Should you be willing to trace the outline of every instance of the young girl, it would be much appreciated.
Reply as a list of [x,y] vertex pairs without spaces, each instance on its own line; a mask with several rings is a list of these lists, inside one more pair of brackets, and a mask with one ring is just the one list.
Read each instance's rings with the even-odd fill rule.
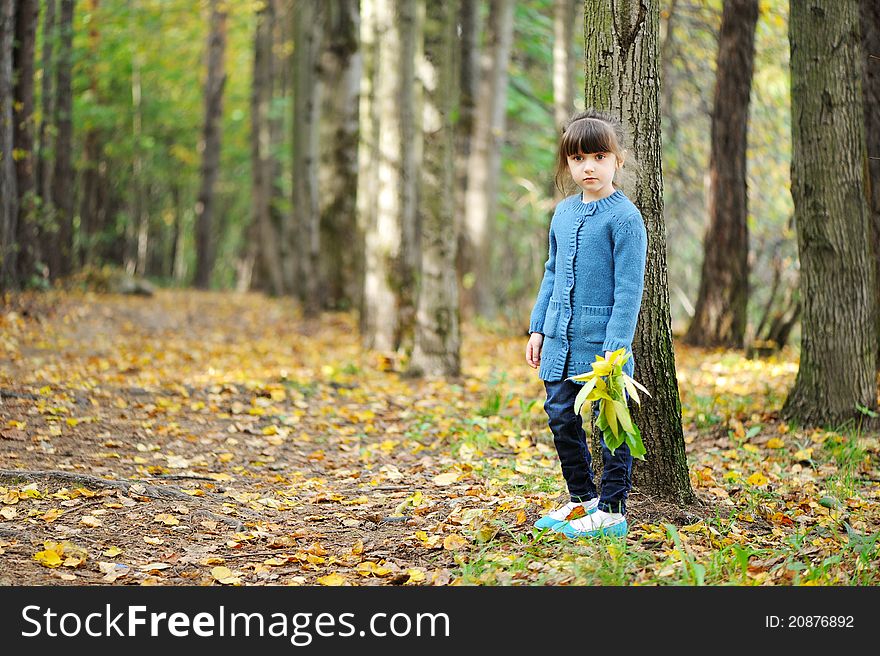
[[[526,360],[531,367],[538,368],[546,389],[546,411],[571,501],[537,520],[536,528],[549,528],[571,537],[627,534],[626,499],[631,486],[632,456],[625,442],[612,455],[602,439],[603,469],[600,494],[593,482],[592,461],[580,415],[574,413],[573,403],[580,387],[567,378],[590,371],[597,354],[606,356],[621,347],[631,351],[643,291],[647,244],[646,230],[639,209],[612,183],[625,158],[622,125],[615,119],[598,111],[591,110],[575,115],[563,131],[558,150],[556,180],[558,187],[568,173],[580,191],[562,200],[555,209],[549,232],[549,253],[541,286],[531,315]],[[633,359],[625,364],[626,373],[633,375]]]

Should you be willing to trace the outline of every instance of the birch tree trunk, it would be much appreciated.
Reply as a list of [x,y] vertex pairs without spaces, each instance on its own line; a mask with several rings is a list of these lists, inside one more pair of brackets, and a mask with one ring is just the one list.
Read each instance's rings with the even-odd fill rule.
[[74,197],[72,155],[72,92],[71,83],[74,0],[61,0],[59,27],[60,36],[56,72],[56,98],[54,123],[57,129],[52,191],[52,202],[56,215],[56,224],[58,229],[50,255],[50,272],[53,278],[67,275],[72,271],[73,243],[73,215]]
[[880,4],[874,0],[861,0],[861,22],[863,66],[863,102],[868,162],[866,185],[868,193],[869,211],[872,239],[872,260],[878,266],[875,270],[875,305],[878,309],[876,319],[878,346],[876,366],[880,374]]
[[15,32],[15,2],[11,0],[2,0],[0,7],[0,289],[7,289],[16,286],[15,254],[18,210],[18,199],[16,173],[13,155],[14,142],[13,79],[13,47]]
[[375,154],[378,158],[375,167],[377,172],[375,221],[367,226],[365,237],[365,255],[363,336],[367,348],[389,351],[396,350],[401,342],[402,326],[406,324],[408,298],[412,298],[413,273],[408,268],[411,256],[406,254],[415,237],[415,157],[416,153],[414,75],[416,12],[416,0],[376,0],[371,8],[375,10],[376,42],[374,65],[375,83],[371,104],[375,104],[377,123]]
[[[856,406],[877,409],[876,357],[877,353],[875,263],[872,259],[868,205],[864,191],[865,137],[861,87],[862,68],[858,0],[842,0],[832,3],[815,0],[793,0],[790,4],[791,89],[792,101],[792,191],[799,250],[801,295],[803,301],[801,359],[795,383],[783,407],[783,416],[804,426],[837,426],[852,421],[858,426],[863,418]],[[833,171],[827,153],[834,152]]]
[[323,307],[334,309],[346,309],[357,304],[363,273],[362,237],[358,235],[356,196],[358,185],[358,166],[357,149],[361,59],[359,51],[359,8],[357,0],[332,0],[326,3],[325,16],[326,41],[321,56],[322,87],[333,91],[323,95],[324,105],[321,118],[321,159],[319,187],[322,191],[320,200],[321,252],[321,277],[325,285]]
[[204,90],[205,102],[205,118],[202,141],[201,185],[196,206],[196,242],[197,260],[195,278],[195,286],[202,289],[209,289],[214,260],[214,242],[212,233],[214,218],[215,193],[214,188],[219,168],[221,141],[221,123],[223,108],[223,94],[226,78],[225,68],[226,22],[227,17],[225,1],[211,0],[211,27],[208,45],[207,77]]
[[510,0],[491,0],[487,26],[487,42],[483,50],[479,96],[475,119],[468,170],[464,225],[465,235],[464,264],[466,269],[465,280],[465,305],[480,314],[491,315],[495,310],[490,286],[492,228],[497,202],[498,177],[500,170],[500,152],[504,137],[506,124],[507,72],[513,35],[514,1]]
[[749,244],[747,218],[746,158],[750,93],[753,73],[755,31],[758,15],[758,0],[725,0],[718,46],[710,157],[709,224],[703,243],[704,254],[700,284],[694,315],[684,340],[688,344],[710,347],[743,348],[749,296]]
[[296,254],[298,275],[293,288],[302,304],[304,313],[309,316],[317,315],[321,311],[323,286],[320,276],[320,217],[318,193],[318,135],[321,101],[321,82],[318,74],[319,56],[323,34],[323,13],[326,9],[326,4],[305,0],[296,3],[294,13],[294,91],[293,142],[293,210],[291,252]]
[[466,203],[466,195],[468,184],[468,166],[471,150],[479,82],[479,39],[480,27],[479,12],[480,4],[479,0],[459,0],[459,22],[457,48],[459,55],[459,80],[458,117],[455,123],[455,165],[456,173],[455,196],[456,202],[454,218],[457,247],[457,256],[456,269],[459,287],[463,289],[464,277],[468,267],[464,259],[467,252],[467,238],[465,229]]
[[454,50],[456,2],[450,1],[428,3],[425,28],[426,92],[423,121],[426,157],[421,168],[422,247],[420,284],[416,319],[415,342],[410,364],[410,374],[432,376],[457,376],[460,372],[460,347],[458,291],[455,263],[457,241],[454,226],[454,132],[451,118],[455,103]]
[[365,343],[369,345],[374,343],[374,333],[378,318],[376,301],[368,292],[371,288],[376,289],[377,261],[374,248],[378,205],[378,161],[379,123],[376,90],[378,75],[378,29],[376,0],[361,0],[360,48],[362,59],[362,67],[360,83],[357,200],[358,235],[363,239],[364,259],[364,268],[362,280],[363,289],[359,297],[359,331]]
[[658,59],[659,11],[657,3],[646,0],[620,0],[614,3],[596,3],[585,0],[585,51],[603,56],[585,56],[585,105],[610,112],[621,120],[631,136],[631,144],[638,167],[634,186],[625,185],[623,190],[640,210],[646,225],[648,245],[644,298],[633,345],[636,378],[650,390],[652,397],[632,409],[633,419],[640,428],[647,452],[645,462],[637,462],[634,471],[634,484],[648,496],[680,504],[695,500],[689,478],[681,420],[681,408],[676,376],[667,279],[665,229],[663,216],[660,135]]

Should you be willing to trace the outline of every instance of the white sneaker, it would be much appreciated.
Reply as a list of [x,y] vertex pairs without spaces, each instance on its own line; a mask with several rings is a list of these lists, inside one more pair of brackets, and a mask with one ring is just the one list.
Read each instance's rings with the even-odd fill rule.
[[571,538],[584,537],[595,537],[601,535],[621,537],[627,535],[628,527],[625,515],[620,513],[610,513],[597,509],[596,511],[581,518],[571,520],[555,528],[555,530]]
[[553,528],[570,520],[574,520],[580,517],[586,516],[596,511],[598,504],[598,497],[585,502],[575,502],[571,501],[541,517],[534,525],[538,529]]

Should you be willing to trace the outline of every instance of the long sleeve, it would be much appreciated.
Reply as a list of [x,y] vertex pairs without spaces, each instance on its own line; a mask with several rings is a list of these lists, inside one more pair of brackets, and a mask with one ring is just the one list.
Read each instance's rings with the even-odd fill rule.
[[634,213],[622,220],[613,234],[613,252],[614,272],[613,309],[606,328],[606,336],[603,345],[603,351],[613,351],[623,348],[631,349],[642,300],[647,250],[647,235],[641,214]]
[[549,256],[545,264],[545,272],[538,292],[537,299],[531,314],[529,330],[530,334],[535,332],[543,333],[544,325],[544,320],[554,286],[555,269],[557,250],[556,241],[552,223],[549,232]]

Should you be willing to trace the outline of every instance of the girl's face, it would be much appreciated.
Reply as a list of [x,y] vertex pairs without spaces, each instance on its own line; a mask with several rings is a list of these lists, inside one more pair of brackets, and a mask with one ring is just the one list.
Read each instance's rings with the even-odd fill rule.
[[622,164],[614,153],[605,152],[589,153],[579,153],[571,155],[567,158],[570,173],[574,181],[583,191],[583,197],[585,201],[598,200],[614,193],[613,180],[616,172]]

